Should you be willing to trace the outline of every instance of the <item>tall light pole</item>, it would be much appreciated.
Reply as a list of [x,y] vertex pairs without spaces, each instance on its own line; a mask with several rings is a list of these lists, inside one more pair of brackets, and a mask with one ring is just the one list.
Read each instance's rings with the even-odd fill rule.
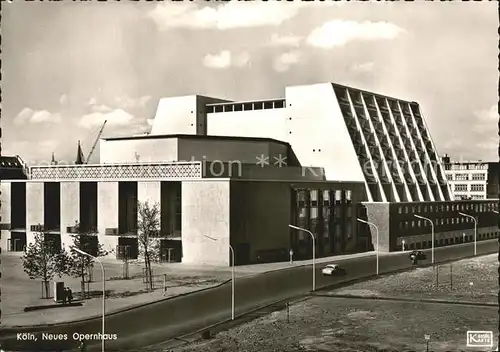
[[102,352],[106,351],[105,350],[105,341],[104,337],[105,331],[105,272],[104,267],[102,263],[98,258],[87,253],[75,247],[72,247],[71,250],[76,252],[82,255],[87,256],[91,258],[99,263],[101,267],[102,277],[102,295],[103,293],[102,300]]
[[379,272],[379,230],[377,226],[374,223],[370,222],[357,218],[357,221],[370,225],[374,227],[376,231],[376,243],[377,241],[376,248],[376,273],[378,276]]
[[430,222],[431,226],[431,238],[432,242],[431,253],[431,261],[433,265],[434,263],[434,253],[435,239],[435,235],[434,224],[432,220],[428,218],[418,215],[414,214],[415,217],[426,221]]
[[316,277],[315,270],[315,253],[316,249],[315,244],[315,238],[312,232],[306,229],[302,228],[289,224],[289,227],[296,230],[306,232],[311,236],[312,240],[313,253],[311,254],[313,255],[312,262],[312,268],[313,272],[312,279],[312,286],[313,284],[312,290],[314,293],[315,289],[315,275]]
[[477,220],[474,216],[460,212],[458,213],[461,215],[470,218],[474,221],[475,226],[474,227],[474,256],[476,256],[477,252]]
[[[234,320],[235,312],[235,261],[235,256],[233,248],[229,243],[230,252],[231,250],[232,260],[232,277],[231,281],[232,287],[232,293],[231,308],[231,312],[232,320]],[[219,241],[215,238],[211,237],[207,235],[203,235],[207,238],[213,241]]]

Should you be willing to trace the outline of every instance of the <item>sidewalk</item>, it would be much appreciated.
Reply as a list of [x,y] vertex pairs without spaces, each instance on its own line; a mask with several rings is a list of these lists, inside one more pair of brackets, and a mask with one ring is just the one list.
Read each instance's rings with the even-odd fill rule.
[[[180,263],[158,264],[153,265],[154,275],[158,275],[157,289],[152,292],[147,292],[141,276],[143,267],[141,263],[129,263],[129,280],[117,279],[123,275],[123,263],[113,260],[108,260],[104,263],[106,278],[106,312],[110,313],[176,296],[214,287],[231,279],[232,267],[222,267],[202,265],[192,265]],[[53,300],[41,299],[41,284],[39,280],[29,280],[22,267],[19,253],[2,253],[2,326],[21,326],[50,324],[66,322],[100,316],[102,312],[102,287],[101,272],[98,266],[94,267],[93,281],[90,285],[90,290],[96,297],[86,300],[83,307],[69,307],[29,312],[23,312],[23,308],[27,306],[51,304]],[[312,264],[312,260],[304,260],[291,263],[287,262],[236,266],[235,271],[236,278],[252,276],[271,271],[282,270]],[[375,252],[364,252],[355,254],[321,258],[316,259],[316,264],[372,256]],[[80,291],[80,284],[78,279],[66,277],[61,280],[75,292]],[[163,274],[167,274],[167,294],[163,296],[163,284],[161,278]],[[379,255],[392,255],[385,253]]]

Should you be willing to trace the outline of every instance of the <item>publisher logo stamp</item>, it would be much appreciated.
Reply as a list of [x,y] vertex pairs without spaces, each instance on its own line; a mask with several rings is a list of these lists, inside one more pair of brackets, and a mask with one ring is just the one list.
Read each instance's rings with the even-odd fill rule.
[[489,347],[493,347],[493,332],[491,331],[467,331],[467,347],[476,347],[480,348]]

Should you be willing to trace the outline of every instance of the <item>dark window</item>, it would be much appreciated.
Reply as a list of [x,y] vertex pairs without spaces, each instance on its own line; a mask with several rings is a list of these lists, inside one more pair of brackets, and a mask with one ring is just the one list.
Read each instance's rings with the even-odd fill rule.
[[125,234],[136,233],[137,229],[138,202],[137,195],[137,182],[119,182],[119,234]]
[[97,232],[97,219],[98,213],[97,209],[98,195],[98,186],[97,182],[80,182],[80,231],[84,233]]
[[[26,182],[12,182],[11,185],[11,229],[26,229]],[[34,224],[28,224],[31,225],[36,225]]]
[[60,216],[61,212],[60,205],[60,183],[56,182],[44,182],[44,228],[47,230],[60,231]]

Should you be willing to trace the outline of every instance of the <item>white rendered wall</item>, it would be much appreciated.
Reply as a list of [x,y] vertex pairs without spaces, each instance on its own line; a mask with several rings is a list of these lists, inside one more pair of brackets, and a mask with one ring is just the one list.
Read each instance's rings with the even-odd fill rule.
[[315,85],[286,87],[286,108],[281,109],[216,113],[207,114],[207,131],[209,135],[224,135],[248,137],[264,137],[277,139],[290,143],[302,166],[310,166],[325,167],[326,180],[355,181],[364,181],[365,179],[339,106],[332,84],[324,83]]
[[114,252],[108,256],[111,257],[116,258],[116,246],[118,242],[118,236],[114,236],[106,235],[105,232],[106,228],[118,228],[118,182],[103,182],[98,182],[98,221],[99,243],[103,245],[104,250],[108,251],[112,250]]
[[[229,226],[230,198],[230,185],[229,180],[223,180],[217,181],[205,180],[203,181],[186,181],[182,182],[182,231],[183,263],[207,264],[216,265],[229,266],[230,262],[229,239],[230,230]],[[216,239],[216,241],[210,239],[204,236],[206,235]]]
[[27,182],[26,185],[26,226],[27,246],[34,241],[34,237],[35,233],[31,231],[31,226],[40,224],[43,225],[44,221],[44,182]]
[[315,85],[286,87],[286,102],[289,118],[287,122],[288,136],[287,140],[291,145],[302,166],[324,166],[327,180],[354,181],[364,181],[365,179],[337,100],[332,84],[327,83]]
[[67,251],[73,243],[73,239],[70,234],[67,233],[67,227],[75,226],[75,222],[80,222],[80,182],[60,182],[61,212],[61,244]]
[[198,118],[197,109],[197,98],[196,94],[191,96],[164,98],[160,99],[151,131],[151,135],[172,134],[184,134],[197,135],[197,122]]
[[207,133],[208,135],[269,138],[285,141],[287,140],[287,136],[285,120],[287,115],[287,109],[283,108],[279,109],[259,110],[242,111],[211,113],[207,114]]
[[161,199],[161,182],[146,182],[148,181],[142,182],[138,181],[138,201],[141,203],[149,202],[150,205],[157,204],[160,211]]
[[114,140],[100,140],[100,163],[124,163],[149,162],[176,161],[178,156],[177,139],[173,138],[168,139],[138,138],[136,139]]
[[[4,181],[0,183],[0,188],[1,192],[0,197],[0,217],[1,215],[0,223],[7,224],[11,224],[11,182],[6,182]],[[8,240],[10,237],[10,230],[1,230],[0,235],[0,248],[4,251],[8,251]]]

